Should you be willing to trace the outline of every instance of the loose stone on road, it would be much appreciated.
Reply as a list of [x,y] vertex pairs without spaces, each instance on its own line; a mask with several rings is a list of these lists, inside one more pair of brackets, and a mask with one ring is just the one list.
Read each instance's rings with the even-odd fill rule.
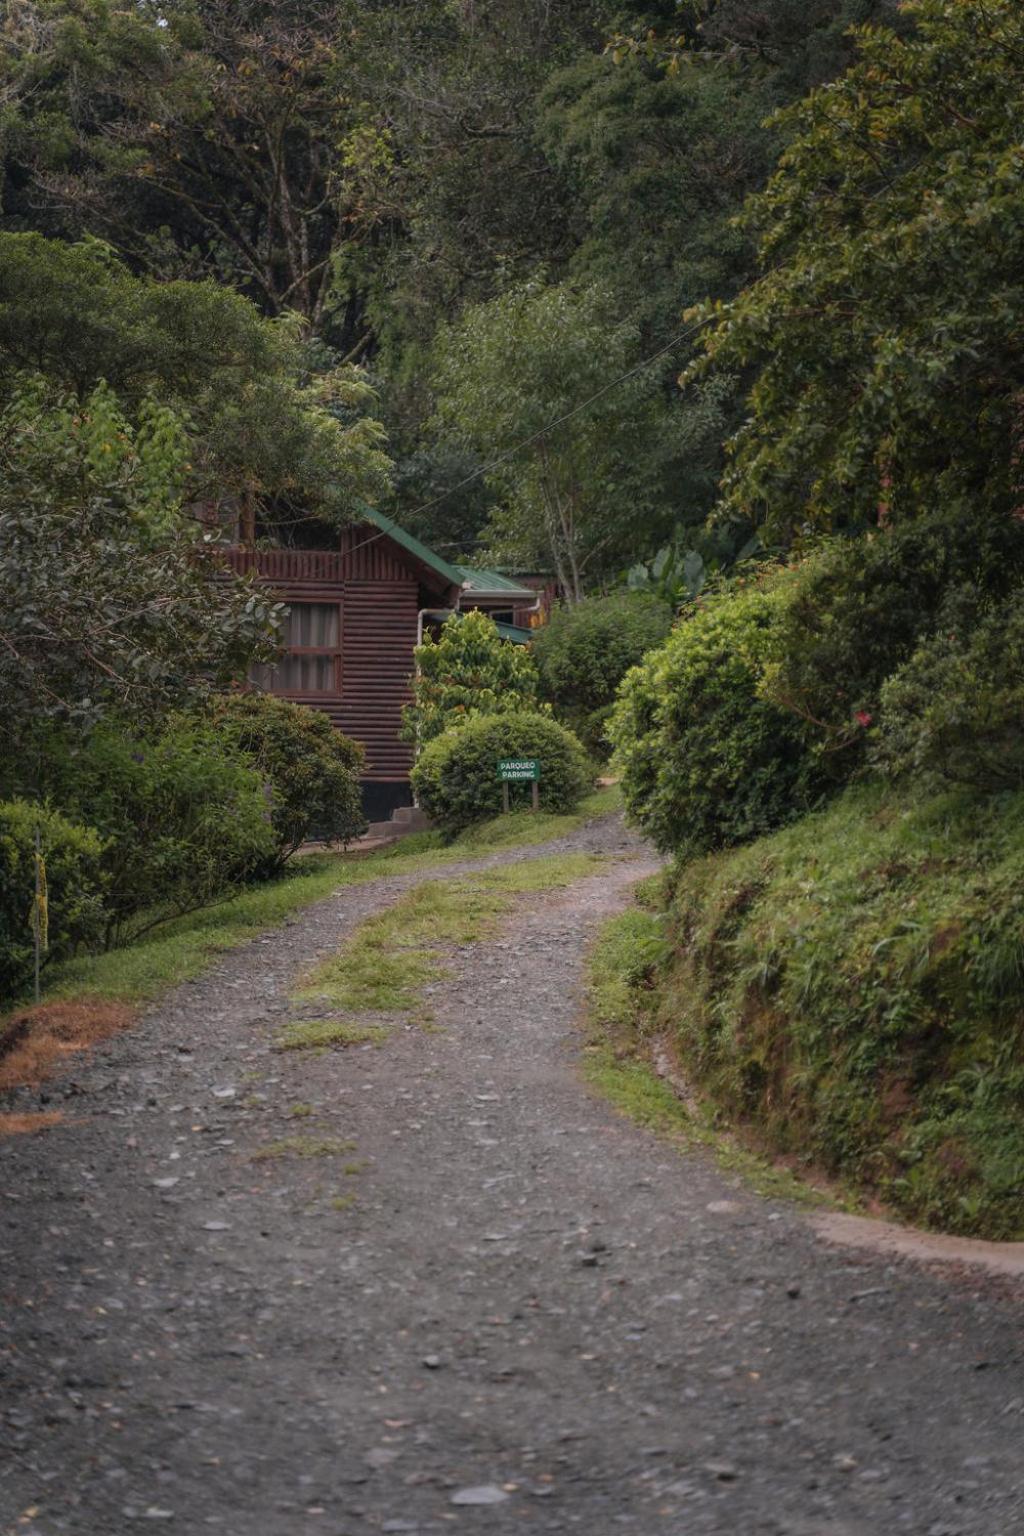
[[[611,862],[575,887],[525,899],[494,941],[465,947],[431,997],[432,1027],[395,1020],[385,1041],[319,1053],[275,1051],[295,977],[411,886],[407,876],[349,888],[224,961],[77,1068],[65,1127],[0,1145],[3,1221],[0,1263],[0,1533],[117,1536],[153,1521],[188,1536],[210,1528],[235,1536],[369,1536],[375,1532],[560,1532],[738,1536],[1021,1536],[1023,1529],[1024,1360],[1019,1292],[1013,1284],[824,1244],[798,1209],[759,1198],[700,1153],[685,1153],[620,1117],[582,1085],[578,1017],[584,949],[650,862],[613,821],[564,840],[556,850],[604,850]],[[307,1130],[328,1155],[297,1155]]]

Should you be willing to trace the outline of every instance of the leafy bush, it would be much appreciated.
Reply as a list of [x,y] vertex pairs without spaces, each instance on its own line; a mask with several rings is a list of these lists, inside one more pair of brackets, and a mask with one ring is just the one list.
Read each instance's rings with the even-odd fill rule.
[[[411,777],[420,804],[447,835],[454,835],[472,823],[495,816],[502,810],[502,788],[497,776],[497,765],[500,759],[524,758],[541,760],[540,803],[543,810],[551,812],[573,811],[592,782],[592,774],[580,742],[565,728],[544,715],[522,712],[477,717],[435,738],[422,752]],[[522,786],[511,785],[511,792],[522,794]]]
[[428,634],[415,653],[417,669],[413,682],[413,703],[404,712],[404,737],[421,745],[427,743],[452,724],[474,716],[526,710],[546,712],[548,707],[538,703],[538,671],[527,649],[502,639],[493,620],[479,611],[452,615],[444,624],[437,642]]
[[849,778],[864,760],[868,731],[877,718],[882,685],[934,629],[947,592],[968,580],[993,593],[1004,592],[1024,567],[1024,527],[1010,518],[982,518],[956,508],[926,519],[897,526],[864,539],[832,541],[804,562],[785,590],[769,647],[764,692],[768,700],[801,720],[807,739],[818,747],[823,762],[835,778]]
[[38,828],[45,875],[47,958],[58,958],[73,953],[78,946],[101,940],[105,927],[103,843],[97,830],[71,822],[55,810],[20,799],[0,803],[0,996],[11,997],[31,976],[34,957],[32,915],[36,888],[35,835]]
[[[154,405],[133,415],[120,409],[108,389],[99,386],[87,399],[28,378],[6,403],[0,369],[0,604],[8,643],[0,651],[0,729],[21,740],[42,721],[68,719],[85,729],[106,711],[146,722],[244,674],[251,660],[270,655],[279,612],[272,596],[227,573],[214,551],[197,540],[196,524],[173,511],[183,449],[172,424]],[[14,305],[0,306],[0,328]]]
[[606,597],[588,598],[572,606],[561,605],[554,610],[548,623],[536,631],[531,650],[540,675],[542,693],[557,706],[560,716],[574,729],[594,756],[606,753],[605,731],[618,687],[626,672],[666,638],[672,625],[672,608],[655,595],[619,592]]
[[663,851],[697,852],[755,837],[805,811],[818,793],[818,777],[795,720],[759,693],[761,670],[773,626],[777,623],[785,582],[765,574],[702,600],[675,628],[664,645],[626,675],[610,728],[615,764],[621,772],[627,811]]
[[883,1196],[909,1219],[994,1238],[1024,1237],[1024,1039],[1020,1007],[1024,977],[1024,794],[979,797],[961,793],[922,798],[875,783],[853,786],[823,811],[748,847],[704,858],[677,869],[670,926],[674,955],[659,1001],[665,1025],[675,1030],[687,1069],[726,1115],[756,1126],[773,1150],[797,1156]]
[[160,917],[197,909],[267,865],[276,855],[276,842],[271,822],[270,791],[241,750],[222,738],[213,722],[191,716],[171,716],[159,733],[135,738],[128,729],[105,723],[94,732],[83,750],[67,757],[60,766],[61,800],[100,831],[105,843],[103,863],[109,884],[108,942],[123,932],[133,919],[147,913],[144,927]]
[[223,697],[214,704],[213,715],[221,739],[245,755],[271,790],[271,821],[276,847],[266,872],[275,873],[302,843],[315,836],[329,842],[346,843],[365,832],[359,777],[365,758],[363,748],[335,729],[325,714],[268,694],[250,693]]
[[935,632],[882,687],[880,728],[873,755],[876,765],[893,777],[905,774],[993,791],[1022,788],[1024,778],[1024,587],[1018,587],[1007,599],[993,604],[972,588],[959,589],[944,603]]

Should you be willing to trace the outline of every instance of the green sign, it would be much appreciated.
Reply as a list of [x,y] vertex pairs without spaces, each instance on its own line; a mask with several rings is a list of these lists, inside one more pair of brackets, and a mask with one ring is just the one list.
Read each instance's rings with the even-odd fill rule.
[[503,782],[514,782],[518,781],[535,782],[539,781],[541,776],[541,766],[538,760],[512,759],[508,760],[500,760],[498,764],[498,779]]

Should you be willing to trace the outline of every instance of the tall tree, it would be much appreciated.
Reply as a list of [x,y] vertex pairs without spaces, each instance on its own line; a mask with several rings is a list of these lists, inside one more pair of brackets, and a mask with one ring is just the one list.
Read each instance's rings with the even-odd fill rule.
[[633,322],[618,318],[606,292],[531,281],[469,311],[443,338],[438,379],[440,420],[493,465],[487,475],[499,498],[486,532],[494,557],[520,567],[552,567],[567,601],[579,601],[588,585],[620,564],[656,505],[667,437],[665,402],[651,369],[636,370],[639,331]]
[[361,104],[339,77],[347,9],[319,0],[293,0],[272,6],[256,0],[144,0],[130,8],[105,0],[16,0],[1,26],[8,220],[73,234],[85,230],[101,235],[139,268],[162,276],[215,277],[239,288],[273,316],[293,309],[317,332],[330,325],[341,346],[360,344],[359,296],[337,285],[339,253],[369,234],[358,197],[359,165],[373,151]]
[[1022,502],[1022,402],[1024,398],[1024,165],[1019,110],[1024,88],[1024,16],[1016,0],[911,0],[903,10],[917,31],[909,40],[884,27],[858,32],[859,60],[844,76],[784,113],[778,126],[791,140],[767,189],[751,202],[746,222],[759,237],[763,275],[721,312],[708,308],[707,369],[754,371],[748,418],[732,442],[723,506],[764,519],[787,536],[805,525],[860,527],[907,517],[955,502],[1008,514]]
[[381,427],[369,414],[370,392],[364,378],[351,370],[323,372],[293,323],[267,321],[246,299],[215,283],[159,282],[134,276],[95,239],[72,245],[31,234],[0,235],[0,402],[25,374],[38,374],[73,398],[83,399],[103,380],[132,414],[148,403],[174,410],[191,448],[184,499],[228,504],[244,496],[337,523],[350,520],[356,503],[385,495],[389,468]]

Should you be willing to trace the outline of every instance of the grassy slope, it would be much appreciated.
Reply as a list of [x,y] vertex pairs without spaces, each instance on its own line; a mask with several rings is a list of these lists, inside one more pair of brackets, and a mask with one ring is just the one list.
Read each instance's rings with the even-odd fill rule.
[[83,957],[49,968],[45,978],[46,998],[92,998],[141,1003],[200,973],[218,954],[242,944],[310,904],[349,884],[362,883],[384,874],[428,872],[467,857],[517,846],[527,846],[566,835],[598,816],[614,812],[620,803],[617,789],[605,789],[586,799],[577,814],[560,816],[521,813],[483,824],[446,846],[437,833],[415,834],[367,857],[324,854],[298,860],[283,879],[250,889],[220,904],[162,925],[139,942],[103,955]]
[[983,801],[961,796],[905,801],[876,787],[861,785],[826,810],[755,844],[693,862],[675,873],[670,921],[671,957],[661,968],[659,1023],[674,1034],[693,1079],[731,1119],[755,1126],[770,1149],[804,1157],[877,1193],[910,1219],[956,1231],[1003,1238],[1024,1236],[1024,794]]
[[639,904],[605,923],[589,957],[586,1019],[585,1076],[594,1088],[634,1121],[689,1146],[698,1145],[710,1151],[725,1171],[737,1173],[765,1198],[783,1197],[813,1204],[836,1200],[836,1191],[824,1191],[754,1153],[720,1131],[705,1103],[685,1103],[673,1087],[651,1065],[648,1049],[651,1035],[660,1032],[656,1014],[658,992],[650,986],[667,953],[664,914],[653,910],[662,903],[661,880],[643,882],[638,892]]

